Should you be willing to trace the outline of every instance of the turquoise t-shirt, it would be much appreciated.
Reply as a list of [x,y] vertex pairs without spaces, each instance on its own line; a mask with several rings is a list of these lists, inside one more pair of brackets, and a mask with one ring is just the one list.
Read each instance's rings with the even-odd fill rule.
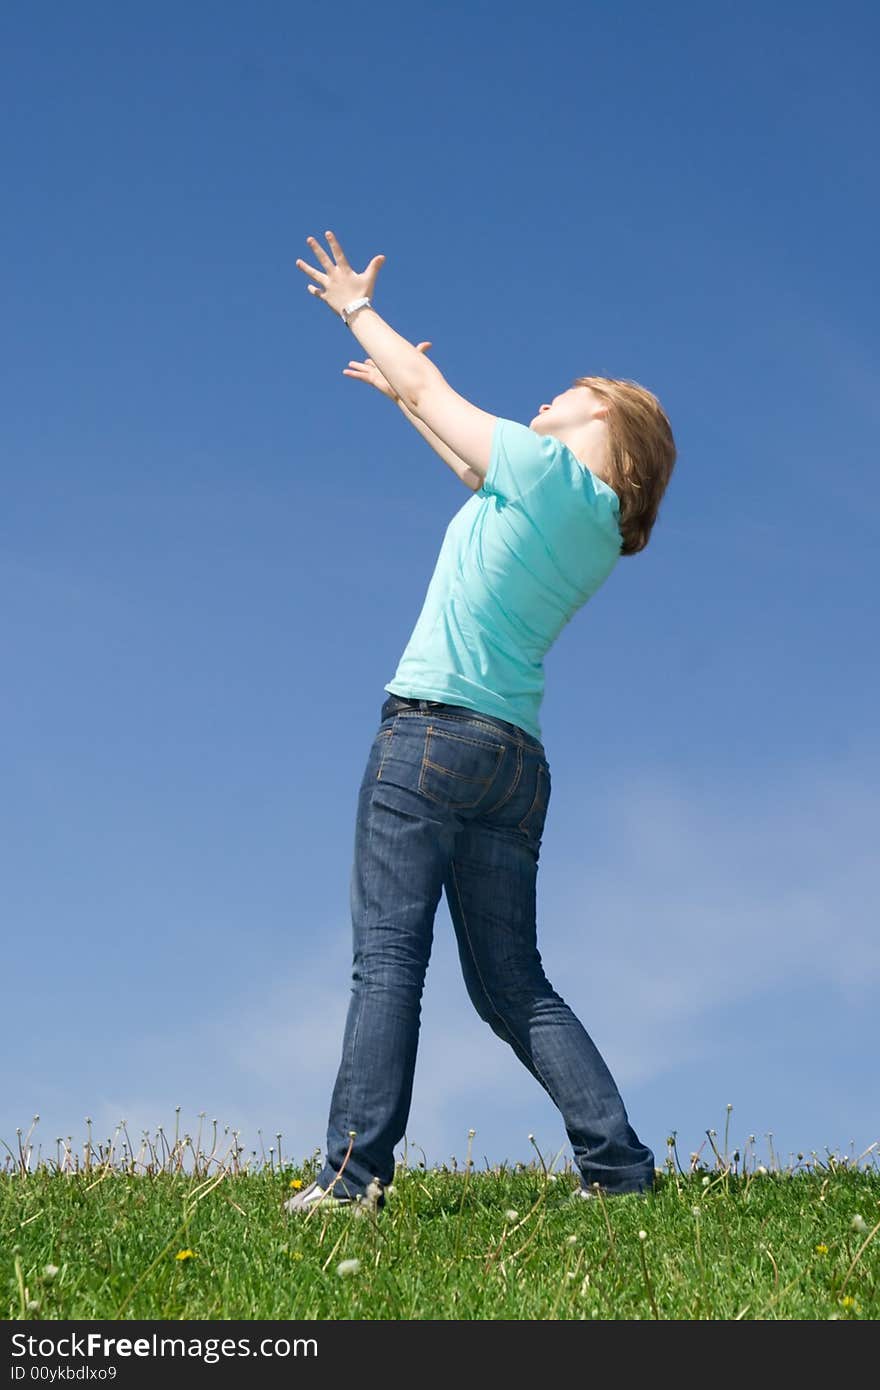
[[449,522],[418,620],[386,692],[461,705],[513,723],[542,742],[539,713],[544,691],[544,657],[563,627],[606,579],[620,555],[619,500],[615,491],[582,464],[564,443],[512,420],[498,418],[493,434],[490,464],[483,485]]

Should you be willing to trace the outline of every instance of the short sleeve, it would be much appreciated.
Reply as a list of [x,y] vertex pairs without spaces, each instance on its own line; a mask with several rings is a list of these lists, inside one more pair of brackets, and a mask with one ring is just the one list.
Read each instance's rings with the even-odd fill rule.
[[494,494],[508,501],[521,500],[554,467],[563,446],[555,438],[541,435],[519,422],[499,417],[494,428],[489,466],[482,486],[478,491],[482,494]]
[[498,496],[508,503],[518,503],[517,510],[528,517],[530,524],[545,537],[559,537],[568,525],[579,527],[584,514],[590,517],[616,551],[623,543],[619,524],[620,499],[612,488],[578,460],[569,447],[553,436],[543,436],[516,422],[499,418],[494,429],[490,463],[484,484],[477,494]]

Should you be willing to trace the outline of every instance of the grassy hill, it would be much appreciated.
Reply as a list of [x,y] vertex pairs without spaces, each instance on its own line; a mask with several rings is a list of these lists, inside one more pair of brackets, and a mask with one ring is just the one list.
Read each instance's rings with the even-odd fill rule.
[[26,1152],[0,1176],[0,1242],[4,1282],[0,1314],[5,1319],[702,1319],[877,1319],[880,1311],[880,1176],[875,1161],[829,1158],[771,1168],[716,1153],[713,1167],[680,1164],[672,1141],[654,1193],[584,1201],[576,1196],[578,1177],[570,1166],[550,1172],[543,1161],[490,1168],[399,1164],[384,1210],[348,1208],[288,1216],[281,1203],[317,1172],[317,1157],[296,1166],[271,1158],[260,1166],[207,1158],[196,1145],[193,1171],[185,1172],[180,1142],[139,1166],[130,1153],[122,1166],[107,1155],[31,1167]]

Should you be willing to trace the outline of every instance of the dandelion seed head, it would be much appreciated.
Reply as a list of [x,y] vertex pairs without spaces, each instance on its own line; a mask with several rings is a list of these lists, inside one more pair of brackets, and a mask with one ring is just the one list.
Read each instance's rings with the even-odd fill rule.
[[644,1230],[639,1230],[638,1237],[640,1241],[644,1241],[647,1237],[647,1232]]
[[701,1209],[698,1205],[691,1208],[693,1217],[700,1217],[701,1213]]
[[702,1184],[705,1188],[710,1185],[711,1179],[709,1175],[705,1175],[702,1179]]
[[45,1280],[52,1282],[59,1272],[59,1267],[53,1264],[46,1264],[43,1272]]
[[863,1216],[857,1214],[852,1217],[851,1225],[852,1229],[858,1233],[863,1234],[867,1232],[868,1228],[867,1224]]
[[336,1267],[336,1272],[338,1276],[343,1277],[357,1273],[359,1271],[361,1263],[360,1259],[355,1258],[342,1260]]
[[518,1212],[513,1209],[509,1209],[505,1211],[505,1216],[506,1220],[510,1221],[514,1221],[518,1219]]
[[571,1234],[566,1237],[566,1244],[573,1245],[577,1243],[578,1238],[575,1234]]
[[26,1307],[28,1311],[38,1311],[40,1307],[39,1301],[31,1299],[27,1303]]
[[763,1165],[758,1165],[756,1169],[756,1173],[762,1175],[767,1175],[768,1169]]

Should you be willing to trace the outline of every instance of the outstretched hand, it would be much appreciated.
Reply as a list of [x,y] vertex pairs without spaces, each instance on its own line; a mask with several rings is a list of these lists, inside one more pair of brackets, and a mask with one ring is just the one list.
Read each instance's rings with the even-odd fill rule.
[[[371,385],[395,402],[400,398],[376,365],[372,358],[368,358],[363,362],[350,361],[347,368],[342,370],[344,374]],[[432,345],[430,341],[424,341],[416,345],[418,351],[426,353]]]
[[326,231],[325,235],[334,257],[333,261],[314,237],[308,236],[306,240],[315,256],[324,268],[322,273],[298,258],[295,264],[317,283],[307,287],[309,292],[326,303],[338,316],[341,309],[353,300],[364,297],[372,297],[379,270],[386,259],[383,255],[375,256],[363,272],[356,272],[350,265],[340,245],[332,231]]

